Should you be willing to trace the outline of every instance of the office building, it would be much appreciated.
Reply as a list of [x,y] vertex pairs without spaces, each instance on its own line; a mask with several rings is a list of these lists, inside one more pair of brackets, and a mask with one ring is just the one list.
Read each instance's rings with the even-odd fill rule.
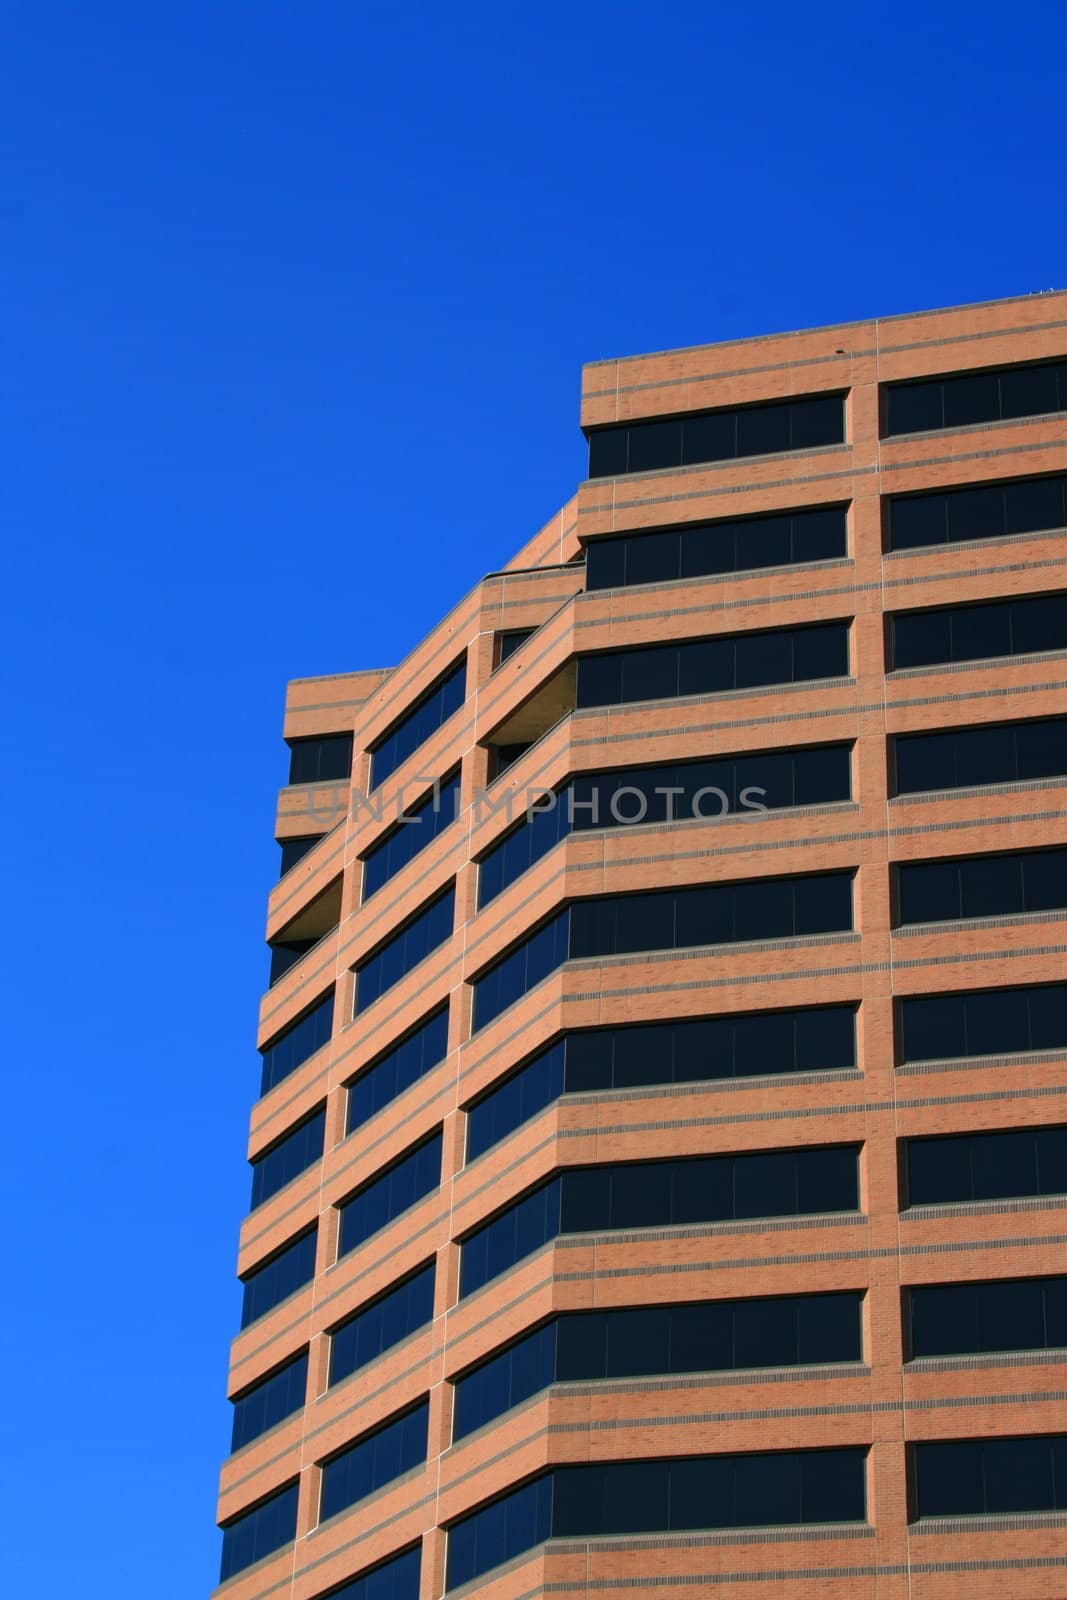
[[589,478],[505,568],[483,579],[397,667],[292,682],[284,720],[292,767],[277,808],[283,871],[267,902],[272,981],[261,1006],[262,1091],[251,1114],[252,1203],[239,1240],[245,1311],[229,1366],[235,1443],[220,1480],[226,1600],[509,1600],[738,1595],[754,1600],[1063,1600],[1067,1578],[1067,294],[1048,294],[589,364],[582,375]]

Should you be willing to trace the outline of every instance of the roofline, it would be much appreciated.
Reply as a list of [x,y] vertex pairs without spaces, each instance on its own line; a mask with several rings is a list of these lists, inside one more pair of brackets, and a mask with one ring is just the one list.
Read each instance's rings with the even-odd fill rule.
[[620,365],[662,356],[738,346],[837,330],[877,325],[900,320],[915,320],[955,312],[1015,304],[1038,298],[1067,297],[1067,290],[1054,288],[988,300],[896,313],[886,316],[874,316],[842,322],[747,336],[734,339],[705,342],[617,357],[599,358],[582,363],[583,369]]

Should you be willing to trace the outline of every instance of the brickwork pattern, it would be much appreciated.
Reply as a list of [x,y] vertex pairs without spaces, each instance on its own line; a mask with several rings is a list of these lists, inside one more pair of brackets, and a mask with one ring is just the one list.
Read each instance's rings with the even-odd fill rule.
[[[897,1142],[912,1135],[1067,1122],[1067,1058],[1048,1052],[899,1069],[893,1056],[895,998],[1067,977],[1067,923],[1057,914],[893,930],[891,862],[1067,843],[1067,785],[1050,782],[891,798],[886,743],[893,733],[1067,713],[1067,653],[885,675],[886,612],[1067,588],[1065,531],[892,554],[883,551],[883,495],[1067,469],[1067,417],[1045,417],[891,440],[880,438],[880,386],[889,381],[1067,353],[1067,295],[1051,295],[595,364],[583,372],[583,426],[847,388],[847,445],[586,483],[504,572],[485,578],[397,668],[293,683],[285,712],[287,736],[354,731],[353,782],[282,790],[277,836],[325,835],[269,895],[268,937],[340,879],[341,922],[263,997],[259,1040],[266,1043],[333,984],[337,998],[332,1041],[252,1108],[250,1158],[325,1102],[325,1158],[252,1213],[241,1228],[238,1268],[242,1275],[311,1223],[320,1223],[315,1281],[240,1333],[231,1347],[230,1394],[238,1394],[299,1349],[311,1347],[307,1407],[232,1456],[221,1469],[220,1522],[300,1477],[297,1541],[221,1586],[228,1600],[311,1600],[421,1538],[423,1600],[444,1592],[445,1524],[550,1463],[829,1445],[868,1446],[868,1526],[550,1541],[471,1585],[490,1600],[742,1591],[758,1600],[1054,1600],[1067,1594],[1067,1519],[1034,1516],[908,1526],[905,1474],[906,1441],[1067,1430],[1066,1353],[903,1363],[901,1286],[1067,1271],[1067,1208],[1053,1200],[899,1211]],[[451,1379],[548,1314],[570,1309],[803,1291],[865,1290],[863,1366],[557,1385],[451,1446]],[[838,1142],[861,1142],[861,1214],[560,1238],[467,1298],[458,1300],[459,1238],[530,1185],[567,1165]],[[858,1070],[568,1096],[469,1165],[464,1163],[464,1106],[563,1029],[816,1003],[859,1002]],[[856,870],[856,934],[569,963],[471,1038],[471,980],[533,924],[574,896],[843,868]],[[833,741],[854,741],[853,802],[781,813],[573,834],[479,913],[475,861],[509,825],[504,799],[593,770]],[[493,810],[474,802],[488,781],[487,739],[580,651],[834,619],[853,619],[850,679],[570,713],[489,788]],[[581,546],[610,532],[849,501],[849,556],[809,566],[584,593]],[[320,1464],[339,1448],[429,1394],[428,1463],[320,1526]],[[328,1330],[431,1257],[438,1263],[434,1322],[331,1390],[327,1388]],[[436,1127],[443,1127],[443,1185],[366,1244],[337,1260],[337,1204]],[[345,1083],[442,1002],[451,1002],[447,1059],[346,1140]],[[362,907],[359,861],[430,776],[461,769],[461,817]],[[353,1021],[354,965],[454,878],[455,934]],[[371,745],[465,651],[467,703],[377,791],[378,819],[365,806]],[[494,633],[503,628],[537,631],[494,672]]]

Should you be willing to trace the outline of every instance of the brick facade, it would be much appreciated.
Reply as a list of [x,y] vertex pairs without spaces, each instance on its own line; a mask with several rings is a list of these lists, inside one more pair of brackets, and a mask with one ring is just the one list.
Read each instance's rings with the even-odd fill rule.
[[[223,1524],[298,1476],[298,1538],[222,1585],[229,1600],[314,1600],[421,1538],[421,1600],[444,1593],[446,1524],[552,1463],[840,1445],[869,1447],[865,1525],[549,1540],[471,1585],[488,1600],[556,1596],[744,1592],[756,1599],[1054,1600],[1067,1594],[1067,1518],[1055,1514],[908,1524],[906,1442],[1067,1431],[1067,1351],[904,1362],[901,1286],[1067,1272],[1067,1207],[1055,1198],[901,1212],[897,1142],[913,1135],[1067,1122],[1067,1057],[1050,1051],[901,1070],[893,1049],[896,998],[1067,978],[1065,913],[893,929],[890,863],[1067,843],[1067,785],[1061,780],[893,798],[887,772],[890,734],[1067,713],[1067,656],[1053,653],[886,674],[883,619],[889,611],[1067,589],[1065,530],[887,553],[881,507],[884,495],[1067,470],[1067,414],[882,438],[879,397],[887,381],[1067,356],[1067,294],[1034,297],[592,364],[583,370],[583,427],[798,395],[847,391],[847,444],[588,482],[506,570],[481,581],[397,668],[293,682],[286,707],[286,737],[354,733],[353,785],[368,792],[370,747],[466,651],[466,703],[376,791],[377,821],[342,782],[287,788],[279,796],[277,836],[324,835],[269,895],[268,938],[340,879],[341,922],[265,994],[260,1013],[261,1046],[335,985],[333,1039],[252,1108],[249,1159],[325,1102],[326,1156],[247,1217],[237,1267],[243,1276],[307,1226],[319,1222],[315,1281],[238,1334],[231,1351],[230,1392],[236,1396],[301,1348],[311,1352],[307,1406],[225,1461],[218,1507]],[[864,1362],[841,1369],[744,1371],[556,1385],[452,1446],[453,1377],[556,1310],[825,1290],[864,1290]],[[846,1142],[861,1143],[861,1214],[560,1237],[465,1299],[458,1299],[459,1238],[539,1180],[567,1165]],[[465,1106],[561,1030],[832,1002],[858,1002],[858,1070],[567,1095],[469,1165],[464,1164]],[[835,868],[856,870],[855,933],[570,962],[471,1037],[471,979],[568,898],[645,888],[733,881]],[[508,826],[501,800],[582,772],[835,741],[854,742],[853,801],[780,813],[574,833],[479,912],[476,860]],[[554,724],[487,790],[492,736],[580,652],[807,622],[853,619],[849,679],[570,712]],[[584,593],[582,547],[605,534],[827,504],[848,502],[848,557],[802,566]],[[428,1462],[321,1526],[317,1512],[322,1460],[428,1394]],[[431,1257],[438,1263],[434,1322],[330,1390],[327,1386],[328,1330]],[[337,1203],[437,1127],[444,1129],[442,1186],[361,1247],[337,1260]],[[448,1058],[346,1140],[345,1084],[444,1001],[450,1005]],[[461,817],[362,906],[360,860],[419,791],[417,779],[461,769]],[[355,964],[454,879],[455,934],[352,1021]],[[504,628],[537,630],[495,671],[494,635]]]

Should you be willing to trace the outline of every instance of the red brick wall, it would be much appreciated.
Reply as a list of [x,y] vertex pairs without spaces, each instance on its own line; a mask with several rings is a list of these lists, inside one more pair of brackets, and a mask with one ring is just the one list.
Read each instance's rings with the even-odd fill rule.
[[[1067,1430],[1067,1370],[1057,1357],[963,1360],[902,1369],[901,1285],[1066,1270],[1067,1213],[1050,1202],[991,1205],[909,1219],[898,1211],[897,1140],[913,1134],[1041,1124],[1067,1118],[1067,1060],[1049,1055],[903,1073],[893,1063],[893,996],[1064,978],[1067,937],[1057,915],[914,934],[890,931],[889,863],[899,860],[1067,842],[1067,788],[1050,782],[926,800],[888,798],[885,741],[894,732],[1067,712],[1067,658],[1054,656],[884,676],[885,611],[1067,587],[1064,532],[888,556],[881,547],[881,495],[1067,468],[1067,416],[880,440],[878,386],[890,380],[1067,353],[1067,296],[1057,294],[595,364],[584,369],[583,425],[848,388],[847,445],[587,483],[503,574],[483,580],[396,669],[291,685],[286,733],[355,732],[354,784],[367,789],[370,744],[466,649],[467,704],[383,786],[381,822],[334,792],[282,791],[279,835],[332,830],[270,895],[269,934],[342,876],[342,923],[263,998],[259,1041],[267,1041],[333,982],[338,995],[332,1043],[252,1108],[250,1156],[326,1099],[327,1156],[245,1221],[238,1270],[245,1272],[318,1217],[321,1221],[316,1281],[234,1340],[229,1392],[237,1393],[310,1341],[308,1407],[223,1466],[218,1514],[225,1520],[299,1474],[298,1541],[224,1586],[238,1600],[272,1596],[309,1600],[423,1536],[422,1600],[443,1593],[445,1523],[547,1463],[843,1443],[869,1445],[869,1525],[862,1529],[552,1542],[476,1586],[490,1600],[577,1595],[746,1593],[756,1599],[1052,1600],[1067,1593],[1064,1519],[1029,1518],[940,1533],[907,1526],[906,1440]],[[572,714],[525,754],[492,793],[550,785],[577,771],[844,739],[855,740],[854,803],[743,819],[574,835],[478,914],[474,857],[506,828],[506,815],[474,816],[489,734],[577,651],[852,616],[852,680]],[[866,1290],[864,1369],[833,1377],[718,1375],[555,1388],[450,1449],[451,1377],[554,1309],[844,1288]],[[458,1235],[561,1164],[862,1140],[863,1219],[739,1224],[560,1240],[457,1305]],[[571,1096],[465,1169],[463,1105],[563,1028],[832,1001],[860,1001],[860,1070],[852,1076]],[[831,868],[858,870],[856,935],[569,965],[471,1039],[469,980],[532,923],[573,895]],[[796,571],[755,573],[584,595],[581,567],[560,567],[602,533],[850,500],[848,559]],[[319,1528],[316,1511],[322,1458],[429,1391],[428,1465]],[[326,1393],[327,1329],[434,1254],[439,1268],[434,1325]],[[419,1138],[444,1123],[444,1185],[358,1251],[335,1263],[337,1203]],[[463,817],[361,909],[358,858],[389,825],[405,781],[461,765]],[[343,1084],[446,997],[452,1001],[448,1060],[345,1142]],[[352,1022],[353,965],[454,876],[458,909],[455,936]],[[495,629],[539,628],[498,673],[491,673]]]

